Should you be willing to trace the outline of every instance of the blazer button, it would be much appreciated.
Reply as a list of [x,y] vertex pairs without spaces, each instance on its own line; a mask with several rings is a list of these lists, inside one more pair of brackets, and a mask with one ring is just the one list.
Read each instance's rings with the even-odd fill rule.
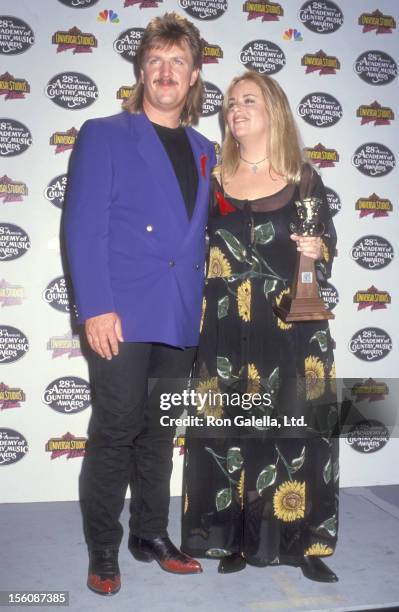
[[152,232],[153,230],[153,226],[151,225],[147,225],[146,227],[146,231],[148,232]]
[[170,260],[169,262],[169,266],[172,267],[176,266],[175,265],[175,261],[174,260]]

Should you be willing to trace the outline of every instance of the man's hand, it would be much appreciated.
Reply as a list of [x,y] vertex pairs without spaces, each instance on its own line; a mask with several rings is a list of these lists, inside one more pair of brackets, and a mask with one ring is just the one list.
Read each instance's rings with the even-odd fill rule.
[[113,356],[118,355],[118,341],[123,342],[121,321],[119,317],[116,313],[112,312],[89,318],[85,322],[85,331],[88,342],[91,348],[102,357],[111,360]]
[[306,256],[314,260],[322,259],[323,254],[322,245],[322,241],[320,237],[302,236],[295,234],[293,234],[289,237],[296,242],[297,251],[301,252]]

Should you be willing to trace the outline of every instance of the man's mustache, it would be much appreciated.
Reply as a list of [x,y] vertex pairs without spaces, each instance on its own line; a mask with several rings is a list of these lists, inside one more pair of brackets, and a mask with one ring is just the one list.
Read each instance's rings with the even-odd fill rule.
[[156,84],[167,85],[176,85],[178,84],[174,79],[170,78],[158,78],[160,79],[156,79],[155,82]]

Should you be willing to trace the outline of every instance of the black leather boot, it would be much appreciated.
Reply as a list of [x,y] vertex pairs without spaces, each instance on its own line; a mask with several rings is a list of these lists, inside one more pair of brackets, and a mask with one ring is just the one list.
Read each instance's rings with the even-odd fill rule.
[[234,553],[229,555],[222,558],[221,559],[218,566],[218,573],[232,573],[237,572],[243,570],[246,566],[246,561],[244,557],[239,553]]
[[301,565],[300,565],[303,575],[309,579],[314,581],[323,582],[333,583],[338,581],[338,577],[336,575],[319,557],[311,556],[304,556]]

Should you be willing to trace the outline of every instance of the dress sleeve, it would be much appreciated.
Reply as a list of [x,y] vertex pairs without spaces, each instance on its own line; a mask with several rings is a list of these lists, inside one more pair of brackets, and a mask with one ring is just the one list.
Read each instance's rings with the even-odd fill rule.
[[325,187],[319,174],[314,171],[312,178],[312,195],[321,199],[323,203],[321,208],[320,219],[321,222],[324,226],[324,232],[322,236],[323,246],[323,259],[316,262],[316,271],[319,282],[324,282],[331,277],[332,267],[333,260],[336,252],[336,248],[337,236],[327,198]]

